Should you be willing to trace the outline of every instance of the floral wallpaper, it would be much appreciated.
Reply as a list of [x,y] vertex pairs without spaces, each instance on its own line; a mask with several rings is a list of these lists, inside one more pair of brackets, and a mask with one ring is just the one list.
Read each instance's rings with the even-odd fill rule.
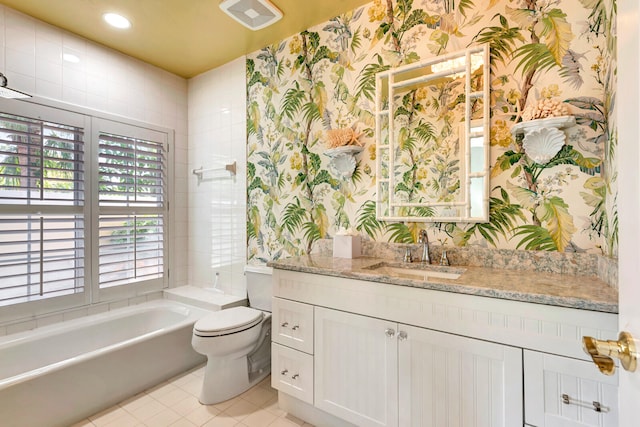
[[[369,240],[414,243],[420,229],[426,229],[432,241],[455,246],[476,245],[498,248],[556,251],[583,251],[617,255],[615,91],[615,0],[377,0],[254,53],[247,57],[248,197],[248,258],[260,262],[309,253],[317,239],[330,238],[341,228],[352,228]],[[374,104],[376,72],[451,52],[488,42],[491,49],[491,175],[490,222],[478,224],[380,222],[375,217],[376,155]],[[526,155],[521,138],[513,138],[511,127],[524,119],[542,117],[553,110],[574,115],[577,124],[565,130],[567,137],[559,152],[538,164]],[[338,174],[329,165],[327,130],[350,129],[363,149],[356,157],[355,171],[349,178]],[[441,104],[442,93],[422,93],[420,101],[445,115],[456,108],[456,96]],[[436,178],[440,166],[434,160],[429,166],[415,165],[425,182]]]

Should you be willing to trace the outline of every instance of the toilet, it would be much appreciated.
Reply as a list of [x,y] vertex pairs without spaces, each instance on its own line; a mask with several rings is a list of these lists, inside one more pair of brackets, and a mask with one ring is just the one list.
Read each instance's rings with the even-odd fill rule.
[[195,351],[206,356],[208,360],[206,366],[202,389],[199,400],[203,404],[208,405],[225,401],[242,393],[265,378],[270,372],[271,356],[270,352],[271,340],[271,299],[272,295],[271,268],[262,266],[245,266],[245,272],[249,307],[234,307],[211,313],[196,322],[193,329],[192,344]]

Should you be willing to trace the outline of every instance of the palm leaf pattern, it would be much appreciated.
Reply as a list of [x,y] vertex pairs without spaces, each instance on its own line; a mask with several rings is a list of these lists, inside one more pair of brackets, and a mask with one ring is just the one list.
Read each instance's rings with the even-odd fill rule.
[[[489,245],[493,247],[560,251],[580,247],[595,253],[600,246],[610,255],[617,251],[616,167],[615,88],[615,18],[615,5],[603,0],[577,0],[575,8],[556,1],[452,0],[421,2],[409,0],[378,0],[248,55],[246,64],[247,110],[247,238],[252,258],[264,260],[307,253],[315,241],[335,234],[339,227],[351,225],[374,241],[413,243],[419,226],[414,223],[387,223],[376,220],[376,150],[373,138],[375,79],[377,73],[459,47],[490,43],[492,100],[491,192],[488,224],[434,224],[435,237],[451,238],[456,245]],[[418,201],[426,191],[440,192],[443,199],[458,191],[455,176],[460,165],[439,148],[456,130],[457,122],[453,112],[465,98],[445,83],[421,102],[422,111],[415,112],[408,97],[397,112],[413,124],[397,131],[406,168],[397,172],[396,191]],[[493,135],[498,123],[507,133],[524,109],[553,84],[576,118],[577,128],[569,130],[566,145],[545,165],[536,164],[527,158],[520,141],[509,138],[494,141]],[[323,155],[326,129],[353,127],[363,135],[364,151],[356,156],[356,168],[351,180],[337,180],[327,168],[329,159]],[[435,215],[436,209],[411,207],[402,211],[427,217]],[[588,26],[577,26],[586,16]],[[578,218],[589,218],[580,228]]]

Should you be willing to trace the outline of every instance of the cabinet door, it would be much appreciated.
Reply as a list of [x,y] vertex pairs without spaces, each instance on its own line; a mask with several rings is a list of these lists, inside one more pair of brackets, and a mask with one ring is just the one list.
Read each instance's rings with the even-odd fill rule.
[[609,377],[602,375],[592,363],[560,356],[525,350],[524,354],[525,378],[525,406],[526,422],[537,427],[584,427],[588,426],[609,427],[618,426],[618,372]]
[[397,341],[395,337],[397,324],[391,322],[318,307],[315,307],[315,406],[327,412],[359,426],[397,426]]
[[487,427],[509,427],[523,425],[522,392],[522,349],[405,325],[399,325],[399,422],[401,426],[445,427],[464,427],[468,426]]

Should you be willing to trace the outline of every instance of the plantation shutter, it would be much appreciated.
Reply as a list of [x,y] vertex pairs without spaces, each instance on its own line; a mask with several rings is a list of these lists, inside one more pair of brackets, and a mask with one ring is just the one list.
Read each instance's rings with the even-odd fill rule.
[[0,112],[0,305],[7,305],[84,292],[84,183],[85,177],[83,120],[76,115],[68,114],[71,125]]
[[167,145],[165,141],[155,141],[100,131],[99,136],[98,170],[99,238],[99,280],[100,288],[105,288],[139,282],[156,280],[162,282],[165,269],[165,235],[167,180]]

